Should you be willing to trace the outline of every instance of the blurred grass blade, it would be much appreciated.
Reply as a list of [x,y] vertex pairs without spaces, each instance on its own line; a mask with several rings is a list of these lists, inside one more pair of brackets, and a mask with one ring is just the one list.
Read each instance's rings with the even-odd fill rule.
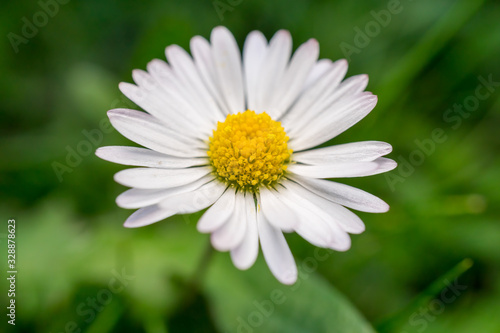
[[436,280],[427,288],[423,292],[418,295],[416,299],[400,312],[380,323],[376,327],[378,332],[384,333],[387,332],[394,332],[398,331],[406,324],[413,313],[416,313],[419,308],[425,306],[439,294],[443,290],[450,287],[448,285],[472,267],[473,263],[472,259],[466,258]]
[[462,0],[454,5],[454,7],[437,22],[415,45],[412,50],[389,70],[382,80],[376,90],[384,97],[380,99],[378,109],[383,109],[391,105],[394,101],[408,86],[417,75],[460,29],[481,7],[485,0]]

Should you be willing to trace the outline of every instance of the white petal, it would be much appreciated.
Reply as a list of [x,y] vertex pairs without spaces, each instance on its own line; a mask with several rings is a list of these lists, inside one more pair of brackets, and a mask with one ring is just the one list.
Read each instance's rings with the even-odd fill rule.
[[234,37],[227,28],[220,26],[213,29],[211,36],[213,58],[215,70],[222,94],[229,108],[231,113],[241,112],[245,111],[245,106],[243,80],[240,51]]
[[329,95],[322,103],[325,107],[337,101],[344,99],[344,98],[358,94],[364,91],[368,83],[369,79],[368,75],[364,74],[352,76],[346,79],[335,89],[333,93]]
[[341,228],[332,218],[328,220],[324,218],[316,220],[312,220],[315,218],[313,214],[310,218],[309,222],[314,222],[318,225],[322,227],[320,230],[328,234],[330,238],[326,245],[314,243],[320,241],[318,234],[314,235],[310,233],[310,226],[306,225],[301,225],[301,229],[297,229],[296,232],[302,237],[312,244],[318,246],[333,249],[337,251],[347,251],[351,246],[351,240],[349,236],[346,231]]
[[176,214],[183,214],[195,212],[205,208],[213,203],[221,195],[225,188],[226,187],[215,181],[206,184],[195,190],[167,198],[158,204],[142,208],[133,213],[126,221],[124,226],[131,228],[145,226],[159,221]]
[[223,114],[226,115],[230,113],[230,111],[224,99],[220,90],[219,83],[216,77],[215,66],[212,55],[212,51],[209,42],[201,36],[194,36],[190,42],[191,52],[193,56],[196,66],[205,85],[216,101]]
[[132,188],[122,193],[116,198],[116,202],[118,206],[124,208],[135,209],[144,207],[154,205],[161,201],[164,198],[169,195],[171,189],[142,189]]
[[303,123],[304,118],[307,117],[308,120],[313,119],[320,110],[317,105],[321,104],[328,96],[332,94],[344,77],[348,68],[348,64],[346,60],[342,59],[335,62],[330,65],[326,73],[322,76],[313,84],[309,88],[304,91],[297,101],[283,117],[281,120],[287,132],[291,131],[295,128],[299,128]]
[[312,192],[317,194],[328,200],[359,211],[378,213],[387,212],[390,208],[385,202],[369,193],[359,189],[343,184],[331,181],[310,178],[294,175],[290,175],[290,178]]
[[191,97],[196,99],[202,111],[202,115],[210,118],[212,123],[215,124],[217,120],[221,120],[222,113],[215,100],[210,94],[197,71],[192,59],[186,51],[177,45],[171,45],[166,48],[166,56],[170,64],[177,76],[184,84]]
[[234,210],[228,221],[211,234],[211,241],[214,248],[220,251],[227,251],[235,248],[242,243],[247,226],[245,203],[244,193],[236,193]]
[[293,159],[298,162],[313,165],[332,164],[337,162],[358,161],[372,161],[379,157],[388,154],[392,151],[392,146],[388,143],[377,141],[363,141],[337,145],[295,153],[293,155]]
[[316,102],[311,108],[308,113],[308,119],[316,118],[317,117],[324,113],[333,106],[339,106],[338,102],[340,102],[352,96],[357,95],[364,91],[368,83],[369,78],[367,74],[362,74],[347,78],[338,85],[335,86],[335,89],[330,89],[328,94],[323,95],[321,99]]
[[[195,111],[187,105],[182,105],[177,102],[173,96],[173,91],[162,82],[158,82],[157,78],[146,72],[141,70],[133,70],[132,75],[134,80],[138,86],[124,82],[120,82],[119,87],[123,94],[135,103],[139,105],[145,110],[159,120],[172,131],[183,133],[187,133],[191,136],[195,137],[200,132],[199,127],[204,124],[203,119],[199,118],[194,119]],[[156,63],[154,59],[151,63]],[[148,63],[150,69],[151,67]]]
[[167,218],[175,214],[175,213],[170,210],[160,207],[157,205],[153,205],[147,207],[141,208],[136,211],[130,215],[128,219],[125,221],[124,226],[128,228],[133,228],[140,227],[152,224]]
[[[157,99],[161,100],[161,106],[163,111],[166,115],[167,119],[163,119],[167,123],[172,122],[172,125],[177,124],[182,121],[188,124],[195,129],[193,132],[198,137],[210,134],[215,120],[206,112],[202,103],[192,97],[192,92],[177,76],[169,65],[164,60],[154,59],[148,63],[147,68],[151,77],[158,82],[159,89],[154,95]],[[140,76],[136,75],[133,80],[138,80]],[[133,74],[138,72],[134,70]]]
[[268,223],[262,213],[257,212],[258,230],[262,251],[270,270],[277,280],[284,284],[291,285],[297,280],[297,268],[292,254],[288,246],[285,238],[282,232]]
[[109,119],[114,127],[123,135],[129,139],[139,144],[148,148],[162,153],[179,157],[205,157],[203,151],[203,144],[201,140],[197,147],[193,144],[188,144],[177,139],[179,135],[173,132],[164,126],[154,117],[143,112],[125,109],[113,109],[108,112]]
[[264,62],[267,52],[267,41],[263,34],[259,31],[252,31],[246,38],[243,50],[243,61],[245,78],[247,103],[247,109],[256,111],[257,107],[257,98],[258,84],[261,73],[261,68]]
[[208,174],[212,171],[211,167],[193,167],[195,168],[179,169],[168,169],[146,168],[135,168],[123,170],[116,173],[114,177],[115,181],[125,186],[146,189],[152,189],[167,188],[185,185],[195,181]]
[[[364,92],[351,98],[344,102],[339,102],[340,105],[334,105],[328,112],[323,112],[321,116],[311,121],[306,128],[304,128],[290,140],[290,146],[294,151],[298,151],[314,147],[331,139],[340,134],[364,118],[375,106],[377,102],[377,97],[368,92]],[[289,135],[294,135],[290,133]]]
[[[335,112],[339,108],[354,100],[356,96],[362,96],[361,92],[365,89],[368,83],[368,76],[364,74],[350,77],[339,84],[336,81],[334,86],[329,88],[324,92],[320,96],[305,112],[303,110],[301,120],[298,124],[301,126],[294,126],[290,130],[292,136],[294,132],[300,133],[311,122],[317,119],[324,118],[324,116]],[[367,92],[365,94],[373,95],[371,93]],[[344,68],[347,70],[347,63]]]
[[162,99],[164,92],[159,92],[161,89],[156,82],[147,72],[137,70],[133,70],[133,75],[136,82],[140,82],[143,86],[137,86],[131,83],[123,82],[119,83],[119,88],[122,93],[132,101],[150,114],[163,122],[165,126],[175,131],[179,127],[189,131],[189,133],[195,133],[195,127],[193,123],[184,118],[184,113],[180,113],[171,109],[169,105],[169,102]]
[[315,64],[306,79],[304,85],[303,89],[305,90],[307,89],[319,79],[324,75],[325,75],[330,68],[331,68],[332,62],[330,59],[319,59]]
[[327,200],[320,196],[313,193],[306,189],[303,190],[310,192],[311,198],[310,200],[327,214],[331,216],[338,225],[344,230],[349,233],[357,234],[361,233],[365,230],[365,226],[362,220],[355,214],[346,208],[340,205]]
[[295,197],[292,192],[286,189],[279,191],[286,196],[286,200],[290,210],[296,215],[300,222],[292,229],[303,238],[313,245],[320,247],[328,247],[332,239],[331,231],[318,210],[309,203]]
[[289,165],[288,171],[299,175],[314,178],[337,178],[360,177],[378,174],[392,170],[397,167],[397,163],[390,159],[380,157],[373,161],[353,162],[335,162],[331,164],[312,165],[296,164]]
[[257,214],[253,195],[249,194],[245,194],[245,203],[247,227],[246,233],[242,242],[239,246],[231,250],[231,258],[234,264],[238,269],[245,270],[251,267],[256,261],[258,254],[258,248],[259,244],[257,226]]
[[208,233],[212,232],[216,230],[229,220],[230,217],[233,213],[235,206],[235,191],[230,188],[219,198],[215,204],[208,209],[199,220],[197,226],[198,231],[204,233]]
[[267,106],[267,111],[273,114],[273,119],[278,119],[292,104],[297,98],[300,92],[302,91],[306,77],[308,76],[319,55],[319,44],[315,39],[311,39],[300,46],[293,55],[293,56],[281,80],[273,93],[272,101],[270,106]]
[[[181,112],[172,107],[170,96],[172,93],[169,86],[165,84],[165,80],[158,80],[159,77],[142,70],[134,69],[132,73],[133,80],[137,85],[130,84],[125,82],[120,83],[119,87],[122,92],[134,102],[138,100],[142,102],[141,107],[149,107],[146,111],[162,121],[166,124],[173,123],[177,124],[179,121],[183,120],[182,126],[189,126],[193,127],[193,122],[189,122],[185,113],[191,111],[186,109],[185,112]],[[168,65],[163,61],[154,59],[147,65],[152,70],[151,72],[156,74],[160,71],[150,64],[159,63],[164,64],[168,73],[160,72],[171,79],[174,75]],[[174,105],[178,107],[175,103]]]
[[219,199],[226,189],[225,185],[216,180],[205,184],[195,190],[178,194],[178,195],[171,196],[163,200],[158,204],[160,207],[169,209],[176,212],[174,214],[187,214],[196,212],[206,208],[211,205]]
[[[334,249],[338,251],[345,251],[349,249],[351,245],[351,241],[349,236],[346,231],[342,228],[338,221],[339,217],[339,212],[335,210],[335,206],[339,206],[313,193],[299,185],[290,181],[284,182],[284,184],[287,188],[295,197],[295,205],[298,206],[302,205],[314,215],[309,214],[309,219],[307,223],[303,223],[302,231],[307,231],[303,229],[315,228],[325,235],[322,237],[327,239],[326,247]],[[345,214],[340,216],[340,217],[349,216],[350,215]],[[314,225],[318,223],[318,227]]]
[[119,195],[116,199],[117,205],[123,208],[129,208],[134,209],[156,204],[164,199],[173,195],[178,195],[178,194],[192,191],[213,180],[213,175],[207,175],[193,182],[180,186],[164,189],[165,188],[157,189],[145,189],[133,188],[126,191]]
[[274,114],[270,113],[268,109],[272,102],[274,90],[279,82],[282,78],[289,61],[292,49],[292,39],[290,33],[285,30],[279,30],[270,41],[266,57],[259,73],[259,80],[256,99],[256,108],[255,112],[259,113],[266,111],[273,119],[277,119]]
[[274,227],[282,229],[287,230],[293,229],[299,222],[296,215],[291,211],[287,205],[283,202],[279,192],[262,187],[260,190],[260,200],[262,212],[265,216],[267,221],[269,221]]
[[152,150],[136,147],[116,146],[99,147],[96,152],[96,155],[102,159],[115,163],[132,166],[136,166],[160,168],[185,168],[195,166],[200,166],[209,164],[208,159],[206,158],[179,158],[167,155]]
[[333,216],[329,214],[317,204],[319,201],[317,196],[291,181],[285,181],[282,185],[286,187],[282,192],[288,192],[288,197],[293,208],[300,217],[300,224],[294,229],[297,233],[312,244],[317,246],[331,248],[340,251],[345,251],[350,248],[350,237],[336,222]]
[[[352,100],[353,95],[358,95],[365,89],[368,82],[368,76],[364,74],[348,78],[339,84],[336,80],[333,86],[328,86],[326,90],[320,94],[318,98],[310,105],[305,110],[302,105],[298,111],[301,115],[300,122],[292,124],[290,131],[300,133],[310,122],[332,112],[334,110],[345,104],[346,99]],[[347,62],[340,60],[335,63],[339,63],[339,70],[343,69],[347,70]],[[340,72],[343,78],[346,72]]]

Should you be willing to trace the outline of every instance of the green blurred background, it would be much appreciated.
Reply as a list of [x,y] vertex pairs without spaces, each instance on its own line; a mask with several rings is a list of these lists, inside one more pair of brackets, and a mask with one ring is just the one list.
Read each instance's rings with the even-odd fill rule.
[[[492,0],[402,0],[398,6],[394,1],[229,0],[211,1],[68,1],[41,1],[2,1],[0,15],[1,114],[0,162],[1,276],[7,271],[7,219],[15,218],[17,247],[16,326],[7,325],[7,279],[0,282],[1,331],[27,332],[372,332],[500,332],[500,289],[499,162],[500,88],[493,84],[480,88],[484,79],[500,83],[500,3]],[[107,110],[118,106],[135,107],[118,92],[119,81],[131,82],[132,68],[145,69],[148,60],[164,57],[164,47],[174,43],[188,49],[190,37],[198,34],[208,38],[212,27],[225,24],[234,34],[241,47],[247,33],[258,28],[269,38],[280,28],[291,30],[295,47],[312,37],[320,41],[321,58],[350,58],[349,76],[364,73],[371,75],[368,89],[379,96],[379,104],[367,118],[329,143],[374,140],[390,142],[400,167],[389,174],[342,181],[376,194],[392,205],[389,214],[360,214],[367,227],[363,235],[352,235],[352,249],[344,253],[319,251],[293,233],[286,236],[302,273],[295,287],[280,286],[270,274],[260,253],[256,266],[242,273],[232,266],[228,253],[215,253],[203,269],[204,253],[210,237],[197,233],[195,226],[200,214],[175,217],[141,229],[125,229],[121,225],[131,212],[117,207],[113,199],[126,188],[113,182],[112,175],[125,167],[99,160],[92,152],[99,146],[132,144],[115,131],[104,128]],[[69,150],[79,152],[68,165]],[[53,166],[67,167],[58,177]],[[24,27],[35,19],[41,27]],[[94,133],[93,142],[84,133]]]

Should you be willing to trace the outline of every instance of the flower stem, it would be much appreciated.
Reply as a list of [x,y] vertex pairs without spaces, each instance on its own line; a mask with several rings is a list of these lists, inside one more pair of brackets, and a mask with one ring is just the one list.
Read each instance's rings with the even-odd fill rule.
[[211,244],[209,240],[204,249],[195,271],[190,279],[186,282],[185,298],[184,296],[183,304],[187,306],[192,302],[201,288],[202,282],[214,253],[214,250]]
[[214,252],[215,252],[209,240],[207,244],[208,245],[206,245],[198,264],[198,265],[193,275],[189,284],[196,287],[198,290],[201,282],[207,270],[212,257],[213,257]]

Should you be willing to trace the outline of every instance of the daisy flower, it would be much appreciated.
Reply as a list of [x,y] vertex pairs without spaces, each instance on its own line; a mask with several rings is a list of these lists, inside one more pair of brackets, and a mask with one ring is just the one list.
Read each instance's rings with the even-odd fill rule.
[[394,169],[397,165],[393,160],[381,157],[392,151],[391,144],[375,141],[365,141],[312,149],[342,133],[366,116],[376,105],[378,98],[366,90],[368,75],[357,75],[343,80],[349,64],[344,59],[333,62],[326,59],[318,60],[319,46],[317,40],[311,39],[303,44],[292,54],[292,39],[289,31],[279,30],[268,43],[262,32],[254,31],[246,37],[242,56],[232,34],[224,27],[215,27],[209,41],[197,35],[190,40],[191,55],[177,45],[168,46],[165,51],[168,62],[156,59],[148,63],[147,71],[133,70],[133,79],[136,84],[120,83],[120,91],[147,112],[125,109],[108,110],[111,123],[122,135],[146,148],[117,146],[101,147],[95,152],[100,158],[116,163],[137,167],[118,172],[114,177],[117,182],[131,188],[118,196],[116,202],[122,208],[137,209],[125,222],[125,227],[142,227],[178,214],[188,214],[208,208],[197,223],[198,231],[210,234],[212,246],[219,251],[228,251],[235,266],[243,270],[253,266],[260,248],[271,272],[282,284],[293,284],[297,278],[297,267],[283,233],[295,232],[315,246],[344,251],[350,248],[350,234],[362,233],[365,227],[360,218],[348,209],[376,213],[385,212],[390,208],[384,201],[362,190],[324,179],[374,175]]

